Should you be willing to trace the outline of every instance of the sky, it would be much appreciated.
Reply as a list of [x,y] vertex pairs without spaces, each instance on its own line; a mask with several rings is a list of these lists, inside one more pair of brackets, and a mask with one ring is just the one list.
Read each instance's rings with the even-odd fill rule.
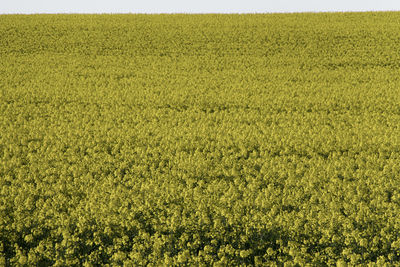
[[271,13],[302,12],[351,11],[400,11],[400,0],[263,0],[174,0],[0,0],[0,14],[9,14],[20,13],[24,14],[41,13]]

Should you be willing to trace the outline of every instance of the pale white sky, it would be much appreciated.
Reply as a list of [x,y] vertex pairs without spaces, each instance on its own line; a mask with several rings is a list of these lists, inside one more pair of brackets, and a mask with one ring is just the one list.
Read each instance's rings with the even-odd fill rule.
[[88,0],[0,0],[0,14],[15,13],[260,13],[283,12],[299,12],[340,11],[372,11],[393,10],[400,11],[400,0],[263,0],[174,0]]

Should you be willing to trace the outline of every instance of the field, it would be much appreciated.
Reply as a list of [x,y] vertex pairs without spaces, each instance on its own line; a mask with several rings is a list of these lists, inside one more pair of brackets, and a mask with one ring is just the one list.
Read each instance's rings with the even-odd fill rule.
[[400,13],[392,12],[364,13],[323,13],[224,15],[0,15],[0,265],[11,266],[144,266],[347,266],[400,266]]

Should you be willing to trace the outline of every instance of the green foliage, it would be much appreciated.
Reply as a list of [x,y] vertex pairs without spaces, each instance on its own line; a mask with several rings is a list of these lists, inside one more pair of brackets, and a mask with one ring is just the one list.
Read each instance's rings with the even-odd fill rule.
[[370,266],[400,265],[400,75],[400,49],[399,12],[370,13],[229,15],[1,15],[0,23],[0,265],[54,266],[140,265],[165,266],[303,266],[307,265]]

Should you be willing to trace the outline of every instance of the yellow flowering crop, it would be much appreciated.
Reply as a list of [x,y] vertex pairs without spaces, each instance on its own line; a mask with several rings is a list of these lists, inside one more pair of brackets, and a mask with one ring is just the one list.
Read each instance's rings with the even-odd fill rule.
[[0,264],[8,266],[93,266],[114,265],[139,266],[280,266],[369,265],[400,265],[400,13],[393,12],[359,13],[201,15],[0,15]]

